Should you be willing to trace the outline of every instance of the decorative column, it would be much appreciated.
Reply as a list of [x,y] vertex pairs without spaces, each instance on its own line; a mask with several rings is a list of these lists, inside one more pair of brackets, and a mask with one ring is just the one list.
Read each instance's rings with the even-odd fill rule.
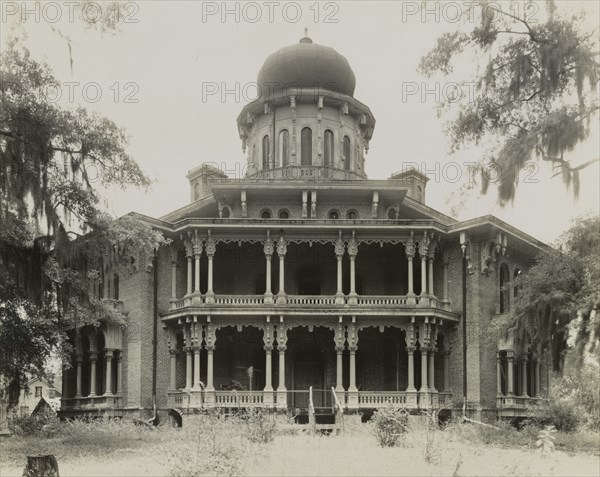
[[417,392],[414,383],[414,354],[415,348],[411,346],[407,347],[408,359],[408,371],[407,369],[408,375],[407,392]]
[[352,305],[356,305],[358,302],[356,290],[355,263],[358,250],[358,245],[355,238],[355,233],[353,230],[351,239],[348,243],[348,252],[350,259],[350,290],[349,295],[348,304]]
[[112,389],[112,367],[113,349],[106,348],[105,353],[105,391],[104,396],[113,396]]
[[527,369],[528,361],[528,357],[525,353],[522,356],[522,363],[521,368],[522,366],[521,385],[521,396],[525,397],[529,397],[528,395],[527,388],[528,374]]
[[265,385],[263,393],[263,403],[271,407],[274,403],[272,380],[272,361],[273,341],[271,331],[270,316],[267,316],[266,320],[267,322],[264,331],[264,336],[263,338],[265,354]]
[[430,296],[435,296],[434,289],[434,281],[433,268],[435,253],[435,243],[430,243],[428,250],[428,290]]
[[214,303],[213,278],[213,260],[216,250],[216,243],[214,239],[213,239],[209,230],[207,239],[205,247],[205,251],[207,255],[208,261],[208,273],[207,284],[206,303],[210,304]]
[[285,257],[287,250],[287,243],[284,238],[282,233],[278,242],[277,243],[277,254],[279,258],[279,289],[277,297],[277,304],[286,304],[285,281],[284,272],[285,264],[284,266]]
[[541,394],[540,393],[540,365],[539,358],[535,358],[535,388],[534,397],[539,398]]
[[430,407],[429,404],[428,373],[428,361],[427,357],[428,353],[428,348],[423,346],[422,345],[420,349],[421,353],[421,386],[419,390],[420,396],[420,407],[425,409]]
[[177,299],[177,282],[176,278],[177,274],[177,248],[173,244],[170,248],[171,256],[171,303],[174,303]]
[[411,322],[406,327],[406,334],[407,364],[407,376],[406,401],[407,407],[413,408],[417,408],[417,391],[415,386],[414,371],[415,370],[414,363],[414,356],[416,340],[415,317],[411,317]]
[[200,380],[200,361],[201,345],[199,344],[193,347],[194,362],[193,379],[193,387],[196,391],[201,389]]
[[97,354],[95,351],[91,351],[89,360],[90,362],[90,392],[89,396],[91,397],[96,396],[96,366]]
[[414,280],[413,261],[415,253],[415,244],[413,238],[413,233],[411,230],[410,238],[405,244],[405,251],[407,259],[408,265],[408,275],[407,280],[408,280],[407,303],[409,305],[416,305],[416,300],[414,292]]
[[277,395],[277,407],[283,409],[287,408],[287,391],[285,381],[285,355],[287,340],[287,330],[281,315],[279,324],[277,326],[277,345],[279,357],[278,380],[278,385],[276,393]]
[[116,380],[116,389],[115,394],[118,398],[122,396],[122,358],[123,352],[122,350],[118,350],[118,354],[116,358],[117,359]]
[[436,394],[437,390],[435,387],[435,358],[436,348],[430,348],[428,354],[428,363],[429,367],[428,371],[429,391]]
[[[205,392],[205,400],[206,404],[215,404],[215,391],[213,377],[214,372],[213,359],[216,337],[216,331],[213,324],[209,321],[206,326],[205,340],[206,342],[205,346],[207,353],[207,380]],[[210,321],[210,315],[206,318]]]
[[501,376],[501,354],[499,350],[496,354],[496,358],[497,378],[497,397],[502,397]]
[[196,235],[193,245],[193,252],[195,261],[194,274],[194,289],[193,293],[194,297],[194,301],[200,302],[200,264],[202,249],[202,243]]
[[423,297],[427,296],[427,267],[426,265],[429,241],[429,239],[426,232],[424,232],[423,240],[419,243],[419,252],[421,260],[421,292],[420,296]]
[[272,240],[271,240],[269,231],[267,231],[267,238],[264,243],[264,252],[266,260],[266,285],[264,299],[265,304],[273,304],[273,299],[271,281],[271,260],[274,249]]
[[358,397],[358,389],[356,385],[356,353],[358,346],[358,330],[356,324],[356,317],[352,316],[352,322],[348,329],[348,347],[350,360],[348,398],[348,408],[357,409],[359,406]]
[[191,242],[192,241],[186,240],[186,247],[187,269],[187,296],[191,295],[193,290],[193,265],[192,261],[193,255],[193,250]]
[[76,367],[77,365],[76,374],[76,391],[75,398],[81,398],[82,396],[82,369],[83,357],[81,354],[77,354],[76,359]]
[[345,252],[345,247],[344,243],[342,239],[342,233],[343,232],[339,231],[337,240],[334,245],[334,251],[336,256],[337,262],[337,283],[336,300],[336,304],[344,304],[345,301],[344,298],[342,282],[343,276],[342,260]]
[[507,351],[508,370],[507,375],[507,396],[514,396],[514,369],[515,355],[513,351]]
[[334,338],[336,354],[336,386],[335,388],[336,392],[342,395],[337,397],[342,403],[344,402],[343,371],[343,354],[345,339],[345,330],[342,316],[340,316],[338,322],[338,326],[334,333]]
[[444,382],[444,389],[442,389],[446,392],[450,392],[450,380],[449,363],[449,359],[450,351],[446,350],[443,355],[443,360]]
[[193,384],[192,378],[193,366],[193,348],[189,346],[185,348],[186,356],[186,389],[189,390],[192,388]]
[[177,390],[176,379],[177,366],[176,365],[177,350],[173,348],[169,349],[170,357],[170,379],[169,390],[173,391]]

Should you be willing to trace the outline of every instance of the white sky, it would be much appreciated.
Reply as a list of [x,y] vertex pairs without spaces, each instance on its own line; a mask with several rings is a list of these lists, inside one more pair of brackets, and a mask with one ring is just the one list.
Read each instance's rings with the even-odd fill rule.
[[[268,21],[269,5],[257,1],[264,15],[255,24],[246,20],[257,12],[241,3],[228,4],[242,13],[237,23],[233,13],[222,20],[219,14],[202,19],[203,2],[148,1],[135,3],[137,10],[131,17],[138,23],[125,23],[117,36],[101,36],[93,32],[82,33],[78,25],[68,24],[68,6],[59,1],[63,20],[58,24],[74,41],[72,74],[66,42],[53,32],[47,20],[56,14],[48,8],[38,21],[31,15],[23,27],[30,37],[27,44],[36,59],[46,59],[60,81],[76,81],[75,102],[104,114],[126,128],[131,135],[130,152],[155,183],[148,194],[134,188],[110,193],[109,206],[118,216],[133,210],[156,217],[189,203],[189,191],[185,173],[204,161],[226,163],[228,170],[245,161],[235,121],[247,98],[228,95],[223,102],[218,95],[202,100],[202,83],[224,84],[230,89],[253,82],[266,57],[281,47],[298,42],[307,26],[314,42],[333,47],[348,59],[357,77],[356,98],[371,108],[377,123],[365,165],[370,179],[385,178],[408,162],[423,163],[428,171],[438,169],[438,177],[431,176],[427,191],[427,204],[449,215],[462,182],[444,181],[442,170],[452,179],[457,170],[446,165],[450,160],[459,164],[477,159],[480,150],[448,156],[442,121],[437,116],[435,95],[428,95],[423,102],[417,94],[403,101],[403,88],[427,81],[415,71],[420,59],[433,45],[440,34],[457,26],[443,18],[442,12],[453,15],[451,8],[431,1],[431,9],[438,8],[441,15],[422,18],[422,10],[403,19],[403,14],[420,7],[420,3],[353,1],[323,3],[301,2],[301,18],[295,23],[284,19],[284,6],[290,20],[296,11],[284,1],[274,7],[274,22]],[[495,189],[482,198],[475,194],[458,211],[459,220],[487,214],[495,215],[544,241],[552,241],[569,226],[570,219],[584,212],[599,213],[599,168],[597,163],[583,171],[580,200],[576,203],[559,178],[549,179],[551,170],[543,164],[529,184],[519,183],[516,201],[503,208],[497,205]],[[578,163],[600,156],[598,117],[593,120],[590,139],[570,155]],[[591,27],[599,26],[599,2],[578,2],[559,3],[559,11],[584,9]],[[93,81],[101,87],[102,98],[94,103],[84,100],[82,86]],[[134,88],[125,83],[135,83],[137,104],[123,101]],[[15,2],[3,2],[3,20],[9,19],[7,5]],[[204,9],[221,6],[221,2],[204,2]],[[120,96],[115,102],[113,84],[119,83]],[[338,23],[324,22],[327,13]],[[509,2],[502,2],[502,8],[510,8]],[[315,9],[321,14],[315,22]],[[69,94],[65,85],[63,99]],[[94,87],[87,90],[93,98]],[[468,177],[463,167],[463,181]]]

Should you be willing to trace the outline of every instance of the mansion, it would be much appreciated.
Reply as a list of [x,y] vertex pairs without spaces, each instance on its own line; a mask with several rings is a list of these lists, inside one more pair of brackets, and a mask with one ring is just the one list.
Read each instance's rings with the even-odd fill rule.
[[[354,98],[355,74],[343,55],[306,37],[270,55],[257,75],[261,96],[243,108],[236,122],[245,157],[245,177],[230,178],[214,164],[205,163],[188,172],[190,203],[160,218],[131,214],[171,240],[152,257],[137,261],[135,273],[119,276],[106,272],[100,295],[128,318],[126,329],[103,323],[72,331],[75,352],[72,365],[63,375],[62,416],[93,414],[122,415],[131,410],[178,409],[185,413],[213,406],[228,408],[259,406],[294,412],[330,408],[337,402],[347,412],[364,412],[390,405],[415,409],[461,408],[463,399],[463,348],[466,344],[466,378],[469,408],[505,416],[521,416],[546,393],[548,372],[544,358],[525,340],[512,336],[495,337],[491,324],[509,310],[519,290],[513,279],[528,270],[538,253],[548,250],[546,245],[491,215],[460,222],[427,206],[427,177],[415,169],[404,170],[382,181],[366,178],[366,157],[376,121],[369,107]],[[466,343],[463,339],[464,310],[466,314]],[[467,265],[466,281],[463,277],[463,255]],[[468,299],[463,304],[463,285]]]

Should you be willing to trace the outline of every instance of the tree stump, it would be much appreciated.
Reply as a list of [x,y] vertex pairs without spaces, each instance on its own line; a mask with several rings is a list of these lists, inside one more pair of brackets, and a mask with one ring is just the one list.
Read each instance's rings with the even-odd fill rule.
[[54,455],[36,455],[32,456],[27,456],[27,464],[23,473],[23,477],[59,477],[58,463]]

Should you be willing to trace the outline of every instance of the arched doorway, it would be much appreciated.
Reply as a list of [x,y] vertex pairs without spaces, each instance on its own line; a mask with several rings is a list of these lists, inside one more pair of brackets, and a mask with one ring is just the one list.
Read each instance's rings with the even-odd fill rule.
[[[295,391],[308,391],[311,386],[316,390],[323,390],[325,387],[325,364],[322,352],[315,346],[303,346],[294,354],[293,371],[293,386]],[[309,401],[308,394],[303,392],[298,392],[294,394],[294,407],[304,409],[308,408]],[[321,391],[313,392],[313,402],[315,407],[324,407],[323,393]]]

